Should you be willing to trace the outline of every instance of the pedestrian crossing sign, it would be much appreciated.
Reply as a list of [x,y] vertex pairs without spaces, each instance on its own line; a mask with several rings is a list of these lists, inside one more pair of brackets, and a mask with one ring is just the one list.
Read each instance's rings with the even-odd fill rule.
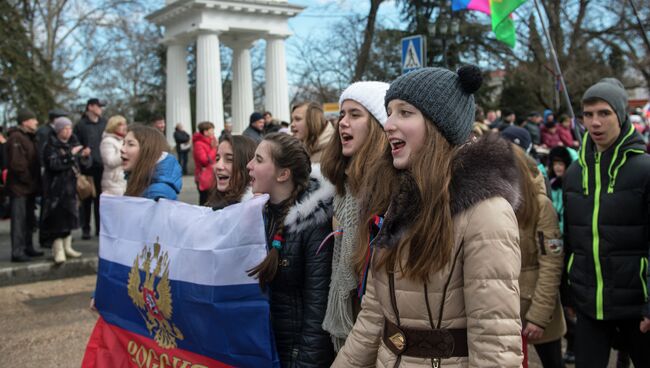
[[407,73],[413,70],[427,66],[426,65],[426,51],[425,38],[422,34],[413,36],[402,38],[401,43],[401,50],[402,72]]

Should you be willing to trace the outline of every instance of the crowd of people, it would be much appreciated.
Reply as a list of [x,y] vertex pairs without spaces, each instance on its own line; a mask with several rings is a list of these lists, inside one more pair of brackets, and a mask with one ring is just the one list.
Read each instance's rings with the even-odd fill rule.
[[[248,272],[269,295],[275,344],[283,367],[468,367],[521,367],[528,345],[533,345],[545,368],[560,367],[571,361],[578,367],[607,367],[611,348],[618,348],[621,365],[630,359],[636,367],[650,367],[650,305],[648,301],[648,260],[650,248],[650,157],[646,152],[648,133],[646,117],[628,113],[628,97],[620,81],[607,77],[588,89],[582,99],[580,116],[575,119],[545,111],[519,119],[509,109],[485,112],[475,104],[473,95],[483,83],[479,68],[465,65],[456,72],[441,68],[423,68],[401,76],[391,83],[369,81],[353,83],[340,94],[340,117],[334,125],[326,120],[321,105],[309,101],[292,107],[290,128],[274,121],[270,112],[252,114],[244,135],[234,135],[226,128],[217,139],[213,122],[201,122],[192,136],[177,125],[174,134],[180,164],[168,151],[164,119],[151,127],[129,124],[119,115],[103,121],[100,100],[90,99],[84,117],[73,130],[66,116],[54,117],[41,155],[35,137],[37,123],[33,114],[23,111],[6,144],[15,261],[40,255],[30,242],[34,196],[44,187],[40,222],[61,258],[78,254],[71,248],[69,232],[76,222],[60,224],[62,211],[76,216],[80,174],[96,185],[97,193],[175,199],[181,188],[188,152],[192,150],[200,204],[218,210],[265,192],[270,198],[263,212],[268,255]],[[90,207],[97,206],[97,195],[86,198],[80,207],[83,236],[90,236]],[[564,356],[560,339],[569,340]]]
[[[11,262],[27,262],[45,253],[33,244],[33,233],[38,229],[39,248],[51,248],[53,261],[58,264],[65,262],[67,258],[76,258],[82,255],[72,247],[72,231],[81,227],[83,240],[92,238],[90,218],[94,218],[94,235],[99,236],[100,225],[99,210],[99,197],[101,193],[116,195],[135,195],[156,198],[162,197],[175,199],[182,186],[181,169],[175,157],[168,153],[168,145],[164,135],[165,123],[163,118],[157,117],[147,126],[136,124],[129,125],[123,116],[116,115],[107,120],[103,115],[104,102],[96,98],[91,98],[87,102],[85,110],[79,122],[73,126],[68,113],[59,109],[50,110],[47,122],[39,127],[37,116],[26,108],[17,113],[17,126],[8,130],[6,141],[2,142],[2,167],[6,177],[3,181],[3,194],[9,201],[9,215],[11,222]],[[40,210],[37,218],[36,211],[37,203]]]

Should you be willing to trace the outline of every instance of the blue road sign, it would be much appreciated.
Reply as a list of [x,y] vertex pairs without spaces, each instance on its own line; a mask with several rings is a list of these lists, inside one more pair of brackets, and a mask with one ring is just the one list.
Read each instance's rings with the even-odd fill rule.
[[401,39],[401,52],[402,72],[406,73],[416,69],[421,68],[426,66],[426,50],[425,37],[422,35],[417,35],[413,36],[407,37]]

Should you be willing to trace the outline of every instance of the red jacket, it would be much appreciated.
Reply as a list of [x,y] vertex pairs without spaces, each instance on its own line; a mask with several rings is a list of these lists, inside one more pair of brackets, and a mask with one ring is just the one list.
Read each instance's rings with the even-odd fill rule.
[[567,128],[560,124],[558,124],[557,127],[557,134],[566,147],[573,147],[573,144],[574,140],[570,128]]
[[550,148],[553,148],[561,145],[562,141],[561,142],[560,137],[557,130],[553,133],[547,128],[544,126],[541,127],[542,143],[545,145]]
[[194,147],[193,152],[193,157],[195,164],[195,181],[199,182],[201,187],[205,187],[208,183],[200,183],[200,173],[205,168],[211,169],[211,167],[216,161],[217,148],[211,145],[212,140],[217,139],[214,137],[207,137],[199,132],[195,132],[192,138]]

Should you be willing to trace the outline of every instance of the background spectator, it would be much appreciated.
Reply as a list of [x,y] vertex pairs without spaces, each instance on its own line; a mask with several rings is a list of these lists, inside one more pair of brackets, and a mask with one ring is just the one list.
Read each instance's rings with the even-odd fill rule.
[[116,115],[109,119],[103,136],[100,148],[102,160],[104,165],[104,169],[101,183],[102,191],[110,194],[119,196],[123,195],[126,189],[126,181],[122,167],[122,163],[120,151],[122,147],[124,138],[127,132],[127,121],[122,115]]
[[191,148],[190,136],[184,129],[181,123],[176,125],[174,135],[174,140],[176,144],[176,150],[182,170],[183,175],[187,175],[187,168],[188,158],[189,152]]
[[55,263],[64,263],[67,257],[77,258],[82,254],[72,249],[72,240],[71,231],[79,227],[77,192],[76,188],[77,180],[78,166],[86,167],[91,165],[90,149],[77,145],[73,147],[69,142],[72,135],[72,122],[66,117],[59,117],[54,120],[54,134],[50,135],[48,141],[44,147],[43,154],[44,171],[43,180],[43,209],[41,221],[41,229],[45,229],[54,238],[52,246],[53,254]]
[[41,174],[35,138],[35,134],[38,124],[35,114],[28,110],[20,110],[17,119],[19,125],[9,130],[6,150],[8,171],[6,188],[10,194],[12,262],[24,262],[29,261],[31,257],[42,256],[44,252],[34,249],[32,237],[36,221],[34,213],[35,209],[35,197],[40,194],[41,184]]
[[81,119],[74,128],[74,134],[78,139],[80,144],[85,148],[89,148],[91,152],[92,162],[90,167],[81,169],[81,174],[91,176],[97,193],[96,197],[91,197],[81,201],[80,219],[82,228],[82,239],[91,239],[90,230],[91,208],[93,209],[94,215],[95,235],[98,236],[100,227],[99,214],[99,197],[101,193],[101,181],[103,174],[103,165],[100,148],[103,133],[106,127],[106,119],[102,117],[103,109],[106,103],[96,98],[92,98],[87,101],[86,110]]
[[195,164],[195,180],[199,193],[199,205],[203,205],[207,202],[209,191],[214,184],[214,172],[212,167],[216,161],[217,147],[218,143],[214,135],[214,124],[210,122],[203,122],[198,125],[198,131],[193,136],[193,141],[194,147],[193,156]]
[[261,113],[253,112],[249,119],[249,126],[244,130],[243,135],[248,137],[252,139],[258,143],[262,140],[264,132],[265,121]]

